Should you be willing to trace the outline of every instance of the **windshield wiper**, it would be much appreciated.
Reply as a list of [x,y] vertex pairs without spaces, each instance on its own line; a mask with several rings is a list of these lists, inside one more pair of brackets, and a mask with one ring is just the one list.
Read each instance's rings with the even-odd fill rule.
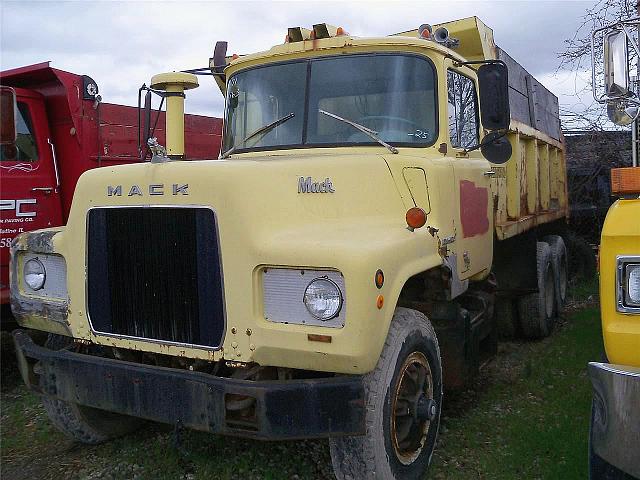
[[[274,128],[287,121],[296,115],[292,112],[268,124],[261,127],[253,132],[245,138],[240,143],[240,145],[244,145],[247,141],[261,134],[266,134]],[[220,158],[223,159],[228,158],[238,147],[238,145],[235,145],[225,152]]]
[[317,110],[323,114],[341,121],[348,124],[352,126],[376,141],[387,148],[394,154],[399,154],[398,150],[394,146],[390,145],[377,136],[377,132],[374,131],[364,126],[350,120],[344,118],[337,115],[321,109]]

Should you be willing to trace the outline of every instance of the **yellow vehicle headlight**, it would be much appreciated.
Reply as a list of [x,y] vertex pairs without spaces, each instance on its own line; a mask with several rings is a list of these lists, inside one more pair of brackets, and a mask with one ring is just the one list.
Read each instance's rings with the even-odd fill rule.
[[622,313],[627,313],[640,314],[640,256],[628,256],[617,256],[617,264],[616,279],[617,295],[616,310]]
[[628,304],[635,306],[640,306],[640,264],[628,264],[626,268],[626,282],[627,286],[626,293],[626,299]]

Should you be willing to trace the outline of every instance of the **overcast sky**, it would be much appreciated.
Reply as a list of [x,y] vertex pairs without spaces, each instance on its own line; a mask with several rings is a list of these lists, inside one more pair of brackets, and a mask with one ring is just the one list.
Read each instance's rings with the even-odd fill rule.
[[[573,36],[586,10],[595,1],[441,1],[403,2],[387,1],[293,2],[193,2],[93,1],[41,2],[0,0],[0,68],[4,70],[50,60],[53,67],[91,76],[98,84],[104,102],[136,105],[138,87],[159,72],[207,66],[216,40],[228,40],[230,53],[244,54],[267,49],[283,41],[288,27],[305,26],[324,22],[339,26],[356,36],[380,36],[416,28],[422,23],[437,23],[475,15],[493,28],[496,42],[558,97],[562,107],[579,108],[580,100],[575,97],[576,85],[583,85],[588,74],[577,75],[566,71],[556,72],[559,62],[557,55],[564,47],[564,40]],[[187,93],[187,112],[221,116],[223,100],[211,77],[200,77],[200,89]]]

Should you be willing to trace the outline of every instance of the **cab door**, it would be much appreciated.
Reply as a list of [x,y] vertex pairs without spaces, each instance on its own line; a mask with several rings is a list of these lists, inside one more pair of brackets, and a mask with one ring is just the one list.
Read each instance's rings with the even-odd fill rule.
[[480,128],[478,101],[476,83],[468,67],[455,68],[450,62],[447,69],[446,83],[448,102],[447,108],[450,145],[454,158],[453,163],[456,197],[459,216],[456,244],[458,272],[460,279],[467,279],[476,274],[489,271],[492,261],[493,235],[493,220],[492,197],[490,185],[490,164],[481,154],[479,149],[468,151],[468,149],[477,145],[480,140]]
[[37,229],[61,225],[62,218],[58,171],[57,166],[54,162],[53,148],[44,100],[39,93],[24,89],[15,88],[16,97],[15,110],[17,139],[14,144],[0,146],[0,258],[2,293],[2,303],[7,301],[9,250],[12,239],[20,233]]

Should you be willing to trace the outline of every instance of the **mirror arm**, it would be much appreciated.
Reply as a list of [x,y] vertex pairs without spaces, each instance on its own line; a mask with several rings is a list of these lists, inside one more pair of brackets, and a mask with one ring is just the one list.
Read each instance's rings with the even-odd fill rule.
[[508,133],[508,129],[505,129],[501,130],[497,130],[494,132],[500,132],[500,135],[491,138],[491,142],[486,141],[488,142],[483,141],[487,138],[487,134],[478,144],[473,146],[469,148],[465,148],[463,152],[465,154],[470,153],[468,152],[474,151],[481,148],[486,144],[495,142],[497,140],[503,137]]
[[492,60],[494,59],[484,60],[472,61],[460,62],[456,60],[452,58],[452,60],[454,60],[454,66],[458,67],[461,66],[479,65],[490,64],[498,64],[502,65],[506,68],[508,68],[505,62],[501,60]]
[[203,67],[199,68],[184,70],[180,71],[184,73],[189,73],[197,75],[210,76],[219,76],[223,77],[225,74],[222,72],[213,72],[210,67]]

